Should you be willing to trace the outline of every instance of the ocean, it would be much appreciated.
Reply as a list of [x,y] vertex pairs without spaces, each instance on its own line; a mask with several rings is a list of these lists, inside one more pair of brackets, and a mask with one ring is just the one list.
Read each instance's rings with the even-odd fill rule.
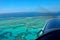
[[[48,20],[52,18],[54,18],[50,16],[55,16],[55,17],[60,15],[56,14],[58,15],[54,14],[50,15],[52,14],[46,14],[48,13],[44,14],[40,13],[42,14],[39,13],[33,12],[35,13],[31,12],[33,13],[29,12],[31,13],[12,13],[0,14],[0,40],[36,40],[34,39],[39,38],[37,37],[41,35],[40,33],[40,29],[41,31],[42,29],[45,25]],[[38,35],[38,34],[39,34],[40,35]]]
[[18,12],[14,13],[0,13],[0,18],[5,18],[16,17],[29,17],[40,16],[60,16],[60,12],[56,13],[46,13],[34,12]]

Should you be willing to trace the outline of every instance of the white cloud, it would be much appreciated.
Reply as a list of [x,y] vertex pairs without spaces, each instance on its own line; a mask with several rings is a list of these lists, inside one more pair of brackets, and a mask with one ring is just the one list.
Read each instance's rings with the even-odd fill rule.
[[0,9],[0,13],[8,13],[19,12],[44,12],[42,13],[51,12],[55,12],[60,11],[60,7],[56,7],[46,8],[41,7],[39,8],[31,8],[19,9]]
[[56,12],[60,11],[60,7],[53,7],[48,10],[52,12]]

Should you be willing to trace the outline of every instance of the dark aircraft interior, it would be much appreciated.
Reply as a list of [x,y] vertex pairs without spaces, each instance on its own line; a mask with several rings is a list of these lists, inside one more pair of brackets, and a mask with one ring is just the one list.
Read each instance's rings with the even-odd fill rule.
[[48,22],[47,23],[45,26],[44,31],[43,29],[43,34],[35,40],[60,40],[60,19],[58,18],[54,18],[56,19],[53,19]]

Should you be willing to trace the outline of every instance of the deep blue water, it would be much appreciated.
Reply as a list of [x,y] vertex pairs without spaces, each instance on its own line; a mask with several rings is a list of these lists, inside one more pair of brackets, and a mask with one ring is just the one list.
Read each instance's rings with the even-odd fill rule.
[[18,12],[16,13],[6,13],[0,14],[0,18],[4,18],[15,17],[29,17],[40,16],[60,16],[60,12],[58,13],[45,13],[33,12]]

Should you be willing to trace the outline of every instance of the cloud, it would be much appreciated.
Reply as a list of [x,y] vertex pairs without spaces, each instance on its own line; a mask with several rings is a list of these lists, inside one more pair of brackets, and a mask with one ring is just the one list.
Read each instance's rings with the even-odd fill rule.
[[51,7],[49,8],[39,7],[37,8],[29,8],[17,9],[0,9],[0,13],[9,13],[20,12],[40,12],[44,13],[49,12],[56,12],[60,11],[60,7]]
[[60,11],[60,7],[51,7],[53,8],[49,8],[49,11],[54,12],[59,12]]

